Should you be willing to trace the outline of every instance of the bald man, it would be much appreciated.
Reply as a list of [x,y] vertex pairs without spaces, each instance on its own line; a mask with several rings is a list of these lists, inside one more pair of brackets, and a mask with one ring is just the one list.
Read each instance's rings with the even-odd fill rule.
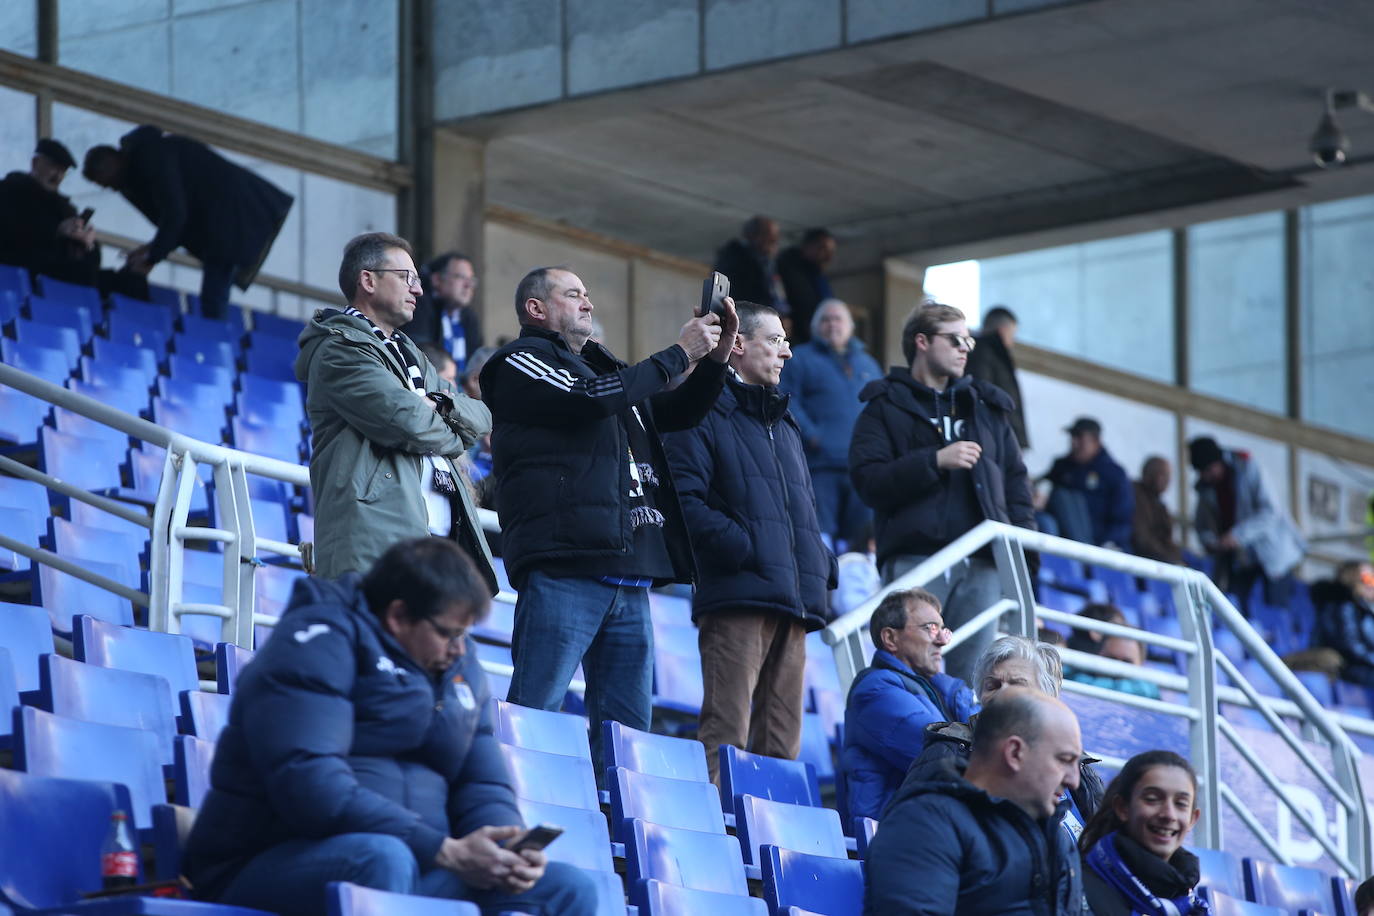
[[903,787],[888,807],[867,858],[866,914],[938,914],[960,916],[1043,914],[1083,916],[1080,862],[1070,834],[1059,827],[1068,805],[1064,796],[1078,785],[1081,738],[1076,716],[1060,700],[1024,687],[1003,688],[984,708],[975,725],[969,762],[961,778],[952,766],[937,778]]

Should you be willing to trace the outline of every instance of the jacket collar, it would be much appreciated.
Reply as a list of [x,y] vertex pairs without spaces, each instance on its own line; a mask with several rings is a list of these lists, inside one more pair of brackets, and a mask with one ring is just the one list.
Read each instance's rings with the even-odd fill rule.
[[606,371],[613,371],[623,365],[607,348],[596,340],[590,339],[585,343],[580,353],[574,353],[560,334],[543,328],[522,323],[520,337],[531,337],[550,341],[558,349],[595,367],[606,368]]
[[[737,409],[763,420],[766,424],[771,425],[779,421],[786,415],[791,395],[782,393],[776,386],[766,385],[753,385],[745,383],[733,368],[728,370],[727,384],[722,394],[722,402],[728,397]],[[722,405],[729,409],[729,403]]]

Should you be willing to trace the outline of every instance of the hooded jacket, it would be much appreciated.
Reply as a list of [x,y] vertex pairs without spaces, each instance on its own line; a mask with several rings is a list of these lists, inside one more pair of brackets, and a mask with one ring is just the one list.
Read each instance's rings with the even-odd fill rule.
[[313,578],[299,580],[273,637],[261,648],[237,679],[228,725],[220,735],[211,771],[211,782],[188,840],[182,868],[202,900],[218,897],[249,859],[289,839],[319,839],[354,832],[388,834],[406,842],[422,871],[429,869],[445,836],[461,837],[482,826],[523,824],[490,718],[488,687],[470,639],[465,654],[437,679],[416,663],[369,609],[355,574],[333,583]]
[[1083,494],[1093,531],[1094,541],[1098,546],[1110,542],[1124,549],[1131,545],[1134,524],[1135,498],[1133,486],[1124,469],[1112,459],[1106,448],[1102,447],[1090,462],[1080,464],[1067,455],[1057,458],[1046,476],[1054,485]]
[[[1036,530],[1027,471],[1008,418],[1013,403],[1007,394],[991,384],[967,376],[952,382],[944,392],[937,392],[916,381],[905,367],[893,367],[888,375],[867,385],[859,396],[866,404],[856,423],[849,453],[850,477],[863,502],[874,509],[879,568],[895,555],[931,555],[982,521],[989,518]],[[932,419],[962,424],[962,439],[978,442],[983,452],[970,472],[938,468],[936,453],[952,442]]]
[[1317,642],[1338,651],[1346,660],[1348,665],[1362,668],[1359,679],[1364,684],[1374,684],[1374,607],[1358,599],[1350,588],[1336,580],[1322,580],[1311,585],[1311,597],[1315,608]]
[[[1235,524],[1231,530],[1239,544],[1248,550],[1270,579],[1279,579],[1292,570],[1306,556],[1307,544],[1289,515],[1274,503],[1258,467],[1246,452],[1228,450],[1223,452],[1223,460],[1231,470],[1230,480],[1235,489]],[[1220,530],[1218,499],[1215,486],[1199,479],[1194,486],[1198,496],[1194,519],[1195,528],[1204,546],[1211,552],[1224,531]]]
[[[321,309],[301,333],[294,373],[306,386],[306,408],[312,432],[310,474],[315,506],[315,552],[318,575],[327,578],[365,570],[395,541],[430,535],[424,489],[433,467],[426,455],[435,454],[450,464],[492,427],[487,406],[464,395],[442,380],[426,358],[403,333],[398,344],[415,359],[423,374],[425,390],[449,394],[455,405],[445,420],[410,388],[407,374],[364,320],[333,309]],[[477,513],[467,487],[459,485],[454,510],[454,539],[470,554],[495,594],[496,582],[489,549],[478,524]]]
[[790,409],[801,431],[809,466],[813,470],[847,470],[848,451],[856,420],[863,406],[858,395],[866,385],[882,375],[881,369],[857,337],[852,337],[843,353],[837,352],[824,341],[814,340],[797,346],[782,372],[779,388],[792,396]]
[[693,617],[716,612],[773,612],[797,616],[809,631],[820,629],[829,618],[827,607],[828,591],[836,582],[836,560],[821,540],[810,476],[803,455],[800,430],[788,409],[788,397],[770,386],[749,385],[731,378],[703,423],[690,430],[665,435],[663,441],[700,568],[698,586],[693,599]]
[[1067,831],[1060,827],[1068,803],[1063,801],[1055,815],[1038,820],[1010,800],[992,796],[948,768],[929,781],[908,785],[894,798],[868,851],[864,914],[874,916],[1085,916],[1080,858]]
[[879,818],[923,748],[928,724],[953,719],[966,720],[980,708],[971,689],[961,680],[940,672],[927,679],[890,653],[881,649],[874,652],[872,664],[855,676],[846,701],[843,745],[840,762],[848,810],[840,813],[849,822],[858,817]]

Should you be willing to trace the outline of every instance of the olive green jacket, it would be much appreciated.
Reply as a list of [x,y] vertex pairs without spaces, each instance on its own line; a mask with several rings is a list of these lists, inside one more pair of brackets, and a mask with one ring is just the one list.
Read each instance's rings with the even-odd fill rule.
[[495,593],[491,555],[478,523],[477,511],[454,460],[492,427],[489,409],[445,383],[415,344],[402,334],[399,343],[421,366],[426,391],[447,393],[455,402],[451,413],[444,418],[410,388],[406,373],[364,320],[333,309],[318,310],[300,336],[295,375],[306,384],[306,410],[312,429],[311,482],[314,495],[316,574],[331,579],[350,571],[365,572],[388,547],[400,540],[427,536],[430,532],[423,488],[431,469],[427,454],[445,457],[458,484],[459,502],[454,505],[454,539],[467,550]]

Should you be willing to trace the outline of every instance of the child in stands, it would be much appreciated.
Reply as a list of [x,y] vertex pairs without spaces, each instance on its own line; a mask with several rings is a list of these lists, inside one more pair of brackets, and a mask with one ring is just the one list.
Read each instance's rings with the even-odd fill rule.
[[1108,786],[1101,805],[1085,827],[1078,844],[1083,855],[1085,899],[1094,916],[1173,916],[1206,916],[1210,908],[1195,892],[1199,877],[1198,859],[1181,845],[1198,818],[1196,774],[1187,760],[1171,751],[1155,750],[1133,756]]

